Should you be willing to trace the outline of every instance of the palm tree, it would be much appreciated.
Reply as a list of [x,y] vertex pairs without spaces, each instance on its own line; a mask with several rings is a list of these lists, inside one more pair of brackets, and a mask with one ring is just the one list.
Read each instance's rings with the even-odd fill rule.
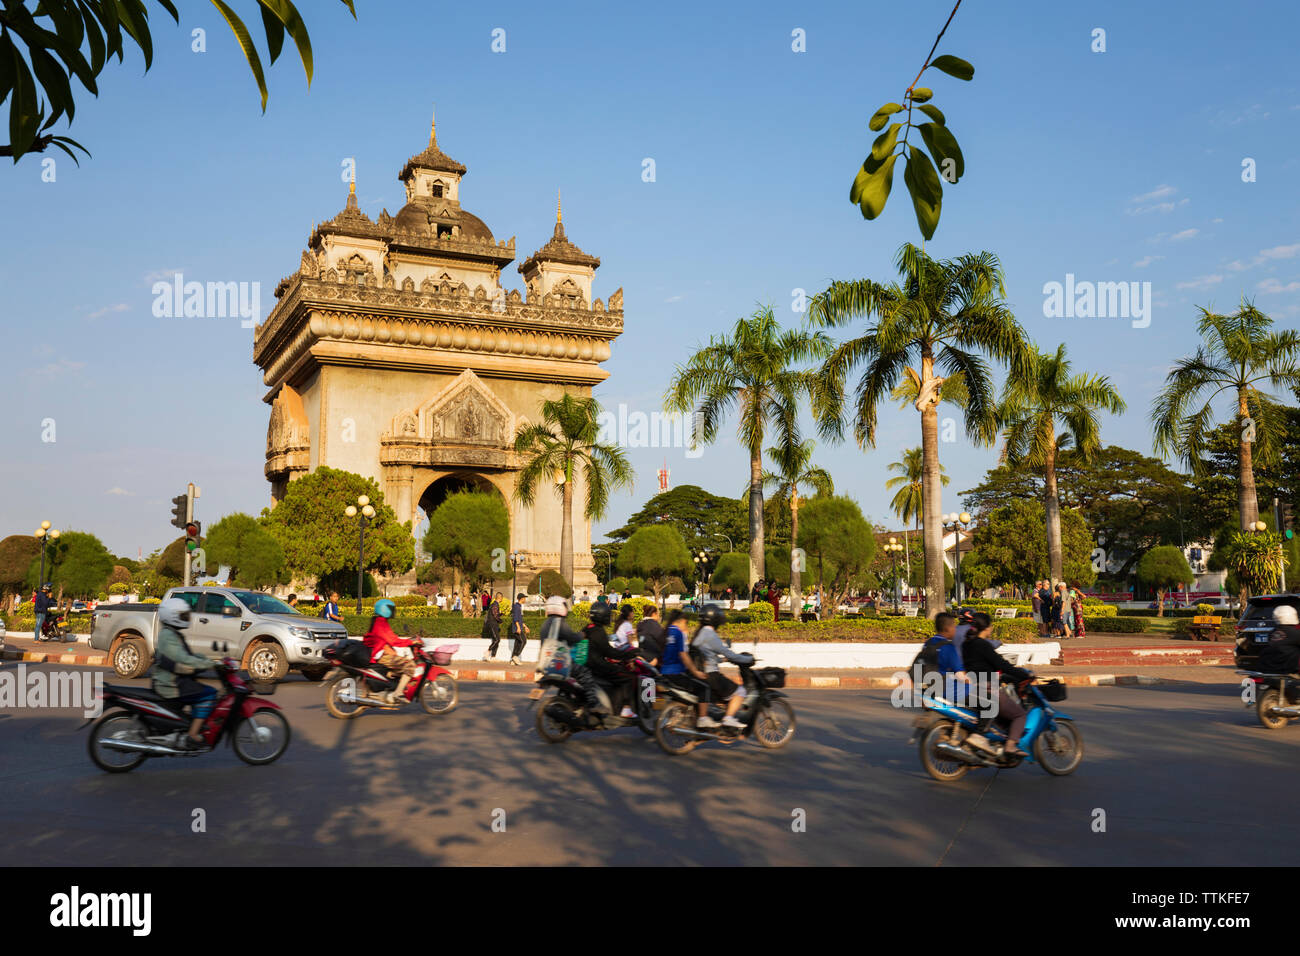
[[749,506],[750,559],[749,586],[764,576],[763,445],[768,428],[775,426],[788,443],[799,444],[798,400],[813,390],[815,373],[796,367],[804,361],[825,359],[832,346],[825,333],[782,329],[769,306],[737,321],[730,335],[714,337],[674,371],[664,402],[668,412],[694,413],[693,441],[712,443],[727,412],[736,411],[738,436],[750,459]]
[[[1061,343],[1053,356],[1033,348],[1023,373],[1009,377],[1005,385],[999,413],[1005,443],[1000,457],[1002,462],[1013,466],[1023,464],[1042,468],[1045,476],[1044,491],[1050,574],[1054,582],[1063,580],[1063,560],[1057,476],[1058,453],[1072,442],[1079,461],[1091,462],[1101,447],[1097,410],[1120,414],[1127,407],[1108,377],[1083,374],[1071,374],[1071,364],[1066,356],[1066,346]],[[1057,422],[1064,425],[1065,431],[1058,437]]]
[[517,475],[514,496],[531,508],[540,486],[553,480],[562,502],[562,525],[560,551],[560,575],[572,587],[574,568],[572,520],[574,478],[580,466],[586,494],[584,516],[588,521],[603,517],[612,489],[631,489],[634,473],[622,449],[597,442],[600,429],[597,420],[601,408],[595,399],[576,397],[566,391],[560,400],[546,400],[541,405],[542,423],[520,427],[514,440],[515,453],[529,456]]
[[[1170,371],[1152,413],[1155,451],[1162,455],[1175,454],[1199,476],[1205,473],[1204,453],[1214,414],[1212,403],[1224,391],[1234,398],[1239,447],[1239,514],[1242,530],[1249,530],[1258,519],[1258,505],[1253,470],[1254,444],[1258,444],[1261,461],[1273,458],[1284,429],[1284,419],[1277,401],[1259,386],[1300,388],[1300,339],[1295,331],[1272,332],[1273,320],[1244,299],[1234,315],[1218,315],[1202,307],[1198,333],[1204,341],[1193,356],[1179,360]],[[1203,400],[1200,411],[1191,410]]]
[[[919,530],[923,511],[923,451],[921,447],[904,449],[902,461],[889,464],[888,470],[900,473],[886,481],[886,489],[899,488],[889,506],[904,524],[905,552],[905,563],[910,577],[910,538],[907,532],[907,522],[914,522],[914,526]],[[941,465],[940,470],[940,481],[943,486],[949,485],[949,479]],[[903,385],[894,391],[899,393]]]
[[[890,395],[910,366],[918,384],[915,406],[921,415],[923,461],[922,492],[928,617],[938,613],[944,589],[937,404],[945,378],[961,373],[969,397],[963,415],[967,434],[975,442],[990,444],[997,435],[996,411],[989,366],[980,353],[1018,368],[1026,351],[1025,333],[1003,300],[1005,289],[1001,262],[991,253],[968,254],[953,260],[935,260],[909,242],[901,246],[895,261],[902,280],[886,286],[869,279],[834,282],[810,302],[810,323],[834,327],[863,316],[876,318],[860,336],[837,345],[822,368],[814,403],[822,435],[833,440],[842,437],[844,418],[851,417],[859,446],[874,445],[879,401]],[[846,405],[845,379],[858,365],[865,365],[850,403]]]
[[767,454],[777,468],[775,472],[765,471],[763,477],[764,487],[775,488],[776,497],[789,500],[791,524],[791,610],[797,617],[801,591],[801,570],[797,554],[798,540],[798,513],[801,487],[810,488],[821,496],[834,494],[833,481],[828,471],[811,464],[814,441],[810,439],[797,443],[783,433],[779,445],[767,448]]

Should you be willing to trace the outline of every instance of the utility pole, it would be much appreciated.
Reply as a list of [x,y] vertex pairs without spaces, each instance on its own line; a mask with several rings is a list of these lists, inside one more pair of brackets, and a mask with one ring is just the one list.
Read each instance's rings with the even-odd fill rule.
[[[1278,497],[1275,497],[1273,501],[1275,524],[1276,531],[1281,537],[1283,549],[1287,538],[1287,534],[1284,524],[1283,510]],[[1281,566],[1281,577],[1280,588],[1281,592],[1287,592],[1285,556]]]

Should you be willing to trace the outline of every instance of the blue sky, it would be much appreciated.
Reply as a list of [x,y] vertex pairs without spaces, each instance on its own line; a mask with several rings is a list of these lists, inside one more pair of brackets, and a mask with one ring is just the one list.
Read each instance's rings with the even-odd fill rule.
[[[439,146],[469,168],[460,198],[500,239],[515,235],[520,260],[549,238],[559,188],[569,237],[600,259],[595,295],[625,288],[626,325],[597,394],[605,406],[655,411],[672,368],[696,345],[764,302],[793,325],[792,290],[818,291],[832,278],[891,278],[896,247],[920,237],[900,181],[882,218],[866,223],[846,196],[873,136],[865,125],[877,105],[901,97],[951,8],[951,1],[718,5],[498,4],[486,7],[358,0],[358,23],[335,3],[301,4],[314,39],[316,76],[310,91],[290,49],[271,71],[267,114],[230,35],[209,4],[189,4],[179,29],[157,14],[154,67],[146,76],[138,53],[105,71],[98,100],[85,96],[70,134],[95,154],[78,168],[58,153],[55,182],[42,182],[39,157],[0,169],[0,323],[7,359],[5,455],[0,464],[0,533],[29,532],[42,520],[97,533],[116,553],[146,552],[169,541],[169,499],[192,480],[203,488],[199,515],[208,522],[236,509],[256,513],[270,500],[262,469],[268,408],[250,337],[237,319],[155,319],[150,286],[159,275],[262,283],[264,314],[277,281],[294,270],[311,226],[344,206],[343,159],[357,158],[359,202],[369,214],[402,206],[401,164],[426,144],[431,103],[437,106]],[[1197,305],[1229,312],[1244,293],[1285,327],[1297,326],[1300,280],[1300,83],[1294,76],[1295,6],[1283,2],[1050,4],[965,2],[939,48],[974,63],[973,82],[926,74],[966,157],[966,176],[945,192],[942,224],[928,251],[939,257],[990,249],[1004,262],[1010,306],[1042,348],[1066,342],[1077,368],[1112,376],[1131,411],[1105,423],[1105,440],[1150,452],[1149,407],[1171,361],[1194,350]],[[884,409],[875,450],[819,446],[818,459],[875,520],[887,518],[886,466],[920,438],[918,414]],[[1152,324],[1136,330],[1127,320],[1044,318],[1042,287],[1071,273],[1079,280],[1152,282]],[[698,459],[667,451],[673,481],[739,495],[748,471],[731,428]],[[993,462],[995,452],[958,441],[942,445],[952,507]],[[617,526],[653,492],[663,450],[631,449],[637,488],[617,498],[598,530]],[[207,29],[207,53],[191,52],[192,28]],[[1091,52],[1093,29],[1106,30],[1106,53]],[[807,52],[790,50],[794,29],[806,30]],[[656,182],[641,181],[643,158],[655,159]],[[1257,182],[1242,182],[1244,158],[1256,160]],[[505,29],[506,52],[491,52],[493,29]]]

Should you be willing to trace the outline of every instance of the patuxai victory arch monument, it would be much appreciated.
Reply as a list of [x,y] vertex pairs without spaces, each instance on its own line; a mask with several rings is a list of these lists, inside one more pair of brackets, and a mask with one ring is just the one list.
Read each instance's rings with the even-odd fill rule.
[[[394,217],[384,210],[374,221],[358,209],[353,182],[344,210],[313,229],[298,270],[276,286],[277,303],[254,334],[254,360],[264,373],[270,410],[265,469],[274,502],[281,499],[289,482],[322,465],[373,477],[401,520],[411,520],[413,530],[453,491],[464,488],[496,489],[511,514],[511,549],[526,552],[520,575],[559,567],[561,508],[559,497],[543,489],[530,509],[513,500],[515,474],[522,464],[512,447],[519,426],[540,420],[540,404],[568,392],[583,396],[608,375],[600,366],[623,327],[622,289],[610,294],[607,304],[592,296],[592,280],[600,261],[567,240],[559,208],[552,238],[519,266],[527,293],[502,288],[501,273],[515,258],[515,238],[498,242],[485,223],[461,206],[461,182],[467,169],[441,151],[431,128],[428,147],[408,160],[399,175],[408,201]],[[574,488],[575,587],[594,585],[589,524],[581,518],[585,489]]]

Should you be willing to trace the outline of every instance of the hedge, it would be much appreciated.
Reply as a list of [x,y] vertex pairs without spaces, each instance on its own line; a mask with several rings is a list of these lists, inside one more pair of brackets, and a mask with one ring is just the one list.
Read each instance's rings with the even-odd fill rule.
[[1093,617],[1085,615],[1083,619],[1086,632],[1115,633],[1143,633],[1149,630],[1149,617],[1105,617],[1101,616]]

